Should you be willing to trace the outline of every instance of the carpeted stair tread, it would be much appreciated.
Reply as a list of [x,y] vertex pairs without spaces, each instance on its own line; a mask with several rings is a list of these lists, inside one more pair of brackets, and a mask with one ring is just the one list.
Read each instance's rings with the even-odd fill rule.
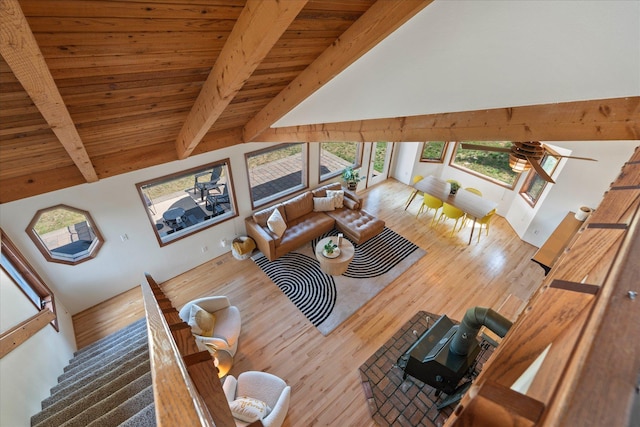
[[101,355],[110,353],[114,347],[131,342],[135,341],[147,336],[146,328],[141,329],[135,329],[126,334],[120,334],[115,338],[107,342],[103,345],[82,353],[81,355],[77,356],[70,360],[68,365],[65,368],[65,372],[86,361]]
[[136,350],[142,347],[148,348],[148,344],[147,340],[136,340],[138,341],[127,342],[125,345],[117,347],[117,351],[97,357],[62,374],[58,378],[59,384],[63,384],[67,381],[75,382],[79,377],[94,370],[98,367],[113,363],[117,363],[128,353]]
[[34,422],[39,422],[56,411],[64,409],[75,402],[89,396],[98,396],[104,392],[104,388],[109,386],[112,390],[124,385],[123,381],[130,380],[136,376],[141,376],[151,369],[148,354],[137,357],[129,361],[120,368],[104,375],[94,380],[70,389],[65,393],[60,393],[52,397],[42,404],[43,410],[33,418]]
[[109,348],[116,342],[127,336],[138,334],[146,330],[146,323],[140,321],[136,321],[130,325],[103,338],[79,350],[74,353],[74,360],[80,359],[91,353],[99,352]]
[[122,353],[119,358],[113,360],[109,363],[96,365],[95,369],[88,370],[71,378],[66,381],[55,386],[51,390],[51,395],[53,396],[62,393],[67,393],[68,391],[82,386],[101,377],[111,371],[117,369],[131,359],[145,354],[148,358],[148,346],[146,341],[137,348],[128,353]]
[[135,351],[136,348],[144,343],[148,342],[146,333],[138,335],[130,336],[125,340],[115,343],[110,350],[94,354],[89,358],[85,358],[80,362],[70,364],[57,379],[62,382],[67,378],[71,377],[97,363],[108,363],[109,360],[116,358],[117,354],[126,352],[130,350]]
[[[153,388],[151,385],[131,397],[116,407],[87,425],[87,427],[116,427],[147,408],[154,401]],[[148,426],[155,426],[155,412],[153,415],[153,424],[145,424]]]
[[158,424],[156,422],[155,407],[155,403],[151,403],[146,407],[142,410],[130,418],[121,423],[119,427],[154,427]]
[[42,411],[31,418],[31,425],[39,427],[81,426],[108,427],[112,426],[139,427],[156,427],[155,411],[149,355],[146,319],[143,318],[108,336],[76,352],[74,357],[58,378],[59,383],[51,389],[51,395],[42,401]]
[[[34,427],[47,427],[51,426],[62,427],[84,427],[96,419],[115,408],[152,384],[151,373],[147,373],[130,382],[125,386],[111,393],[105,398],[93,404],[88,403],[83,399],[77,403],[83,410],[75,414],[76,410],[66,410],[59,412],[45,420],[40,424],[32,425]],[[69,415],[73,416],[70,419]]]
[[133,331],[141,329],[146,329],[146,319],[142,318],[109,335],[98,340],[78,350],[74,353],[74,357],[79,357],[84,353],[93,350],[100,347],[113,340],[117,340],[119,336],[126,335]]
[[100,402],[119,392],[140,378],[150,373],[150,367],[148,361],[143,361],[133,368],[128,370],[110,381],[105,382],[96,387],[91,386],[92,389],[80,394],[75,392],[68,394],[63,398],[32,417],[32,425],[36,426],[43,425],[52,425],[50,420],[55,420],[55,426],[63,422],[74,417],[93,405],[101,404]]

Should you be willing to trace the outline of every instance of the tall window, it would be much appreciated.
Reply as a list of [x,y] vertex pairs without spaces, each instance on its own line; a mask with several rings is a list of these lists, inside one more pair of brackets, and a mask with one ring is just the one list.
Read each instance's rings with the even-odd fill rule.
[[423,143],[420,160],[422,162],[444,163],[443,162],[446,150],[448,143],[441,141],[429,141]]
[[355,169],[361,166],[362,143],[356,142],[322,142],[320,145],[320,163],[319,167],[320,173],[320,181],[325,181],[341,174],[345,167],[351,166]]
[[307,184],[307,166],[308,162],[307,145],[302,143],[292,143],[290,144],[283,144],[246,154],[246,165],[248,173],[252,206],[256,208],[305,188]]
[[[0,265],[5,272],[22,291],[38,310],[48,309],[55,314],[56,312],[55,303],[53,294],[37,273],[20,253],[15,246],[4,232],[0,229],[1,249]],[[58,329],[56,317],[51,323],[57,331]]]
[[[532,206],[535,206],[547,185],[548,182],[541,178],[536,171],[532,167],[520,191],[520,195]],[[540,164],[544,170],[551,177],[556,168],[560,159],[561,158],[553,155],[557,153],[548,152],[550,151],[547,147],[547,154],[540,160]]]
[[[513,189],[520,175],[519,173],[512,171],[509,165],[509,152],[501,152],[467,149],[463,149],[457,142],[455,151],[450,162],[451,166],[490,181],[507,188]],[[470,141],[469,144],[505,148],[511,148],[512,142],[500,142]]]
[[237,211],[229,159],[225,159],[218,162],[136,184],[139,194],[159,243],[162,246],[201,230],[223,222],[237,216]]

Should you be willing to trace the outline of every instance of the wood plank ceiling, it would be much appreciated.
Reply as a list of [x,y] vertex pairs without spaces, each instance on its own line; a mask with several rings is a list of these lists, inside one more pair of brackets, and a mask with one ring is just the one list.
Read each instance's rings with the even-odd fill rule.
[[[279,141],[311,139],[290,130],[279,134],[268,127],[429,4],[431,0],[376,1],[372,0],[139,0],[135,1],[47,0],[1,0],[0,5],[1,30],[0,89],[0,204],[15,200],[108,177],[253,140]],[[556,125],[558,139],[573,139],[572,129],[599,129],[591,139],[640,139],[639,102],[637,98],[596,101],[566,106],[567,121]],[[429,115],[410,122],[398,118],[369,125],[368,139],[391,135],[396,140],[426,140],[432,135]],[[483,124],[482,138],[490,139],[501,133],[505,117],[517,116],[518,109],[504,108]],[[360,122],[323,134],[329,137],[358,140],[365,135],[353,130],[364,125]],[[439,123],[449,128],[457,126],[455,113]],[[516,127],[526,130],[526,113]],[[308,135],[321,136],[316,129],[303,129]],[[409,123],[415,123],[413,132],[406,132]],[[529,131],[519,133],[536,137]]]

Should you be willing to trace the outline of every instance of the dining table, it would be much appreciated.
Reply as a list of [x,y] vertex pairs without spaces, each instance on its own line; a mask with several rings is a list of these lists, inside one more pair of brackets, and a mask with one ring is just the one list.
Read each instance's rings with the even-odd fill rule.
[[474,233],[475,225],[477,220],[484,217],[497,207],[497,203],[474,193],[461,188],[454,194],[450,194],[451,184],[445,180],[432,176],[427,176],[413,184],[414,192],[406,204],[405,209],[406,210],[418,193],[425,193],[437,198],[463,211],[467,217],[473,220],[473,225],[470,232],[469,243],[470,244]]

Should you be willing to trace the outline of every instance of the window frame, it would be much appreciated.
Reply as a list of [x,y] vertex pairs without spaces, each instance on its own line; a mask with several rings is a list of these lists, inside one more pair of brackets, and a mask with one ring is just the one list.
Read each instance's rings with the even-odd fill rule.
[[[60,204],[50,207],[38,210],[25,230],[27,234],[44,257],[49,262],[59,263],[69,265],[76,265],[94,259],[98,254],[105,241],[89,211],[63,204]],[[38,223],[42,214],[53,211],[58,209],[62,209],[74,212],[83,215],[94,237],[90,246],[86,249],[72,255],[70,254],[58,253],[54,254],[55,251],[50,249],[39,234],[35,229],[36,224]]]
[[[0,231],[0,250],[15,271],[20,274],[20,280],[17,280],[12,272],[7,270],[4,265],[0,266],[20,289],[28,300],[34,305],[39,312],[44,309],[49,309],[55,316],[50,323],[56,331],[59,331],[58,321],[54,294],[5,233],[1,228]],[[29,286],[30,290],[39,297],[40,305],[38,305],[23,287],[25,284]],[[38,314],[26,320],[35,320]]]
[[[432,163],[444,163],[444,161],[447,151],[449,145],[449,141],[426,141],[421,144],[420,158],[419,162]],[[440,157],[438,159],[434,158],[430,158],[424,157],[424,153],[426,146],[431,143],[443,143],[443,146]]]
[[[364,143],[356,141],[324,141],[318,143],[319,147],[318,164],[318,182],[321,183],[328,181],[334,178],[342,175],[344,168],[351,166],[354,170],[362,167],[362,160],[364,148]],[[349,143],[356,144],[356,153],[354,163],[345,165],[342,170],[337,170],[323,175],[321,171],[322,169],[322,144],[326,144],[343,143]]]
[[[534,207],[540,199],[546,188],[549,183],[540,177],[538,173],[532,167],[519,191],[520,196],[532,207]],[[562,158],[559,154],[545,146],[545,154],[540,161],[541,166],[544,168],[544,162],[550,157],[556,158],[558,160],[550,171],[545,170],[549,176],[553,176]],[[543,182],[537,197],[529,192],[535,183],[536,178]]]
[[[492,177],[473,170],[465,167],[459,164],[455,163],[456,156],[460,147],[462,142],[456,142],[451,156],[449,160],[449,166],[490,182],[502,187],[512,190],[515,188],[522,174],[522,173],[513,172],[517,175],[514,178],[513,183],[511,184],[504,182]],[[503,142],[501,141],[477,141],[480,142]],[[507,166],[508,164],[508,158],[507,160]]]
[[[247,179],[248,191],[251,204],[252,210],[263,208],[275,202],[279,201],[308,188],[309,176],[309,144],[304,142],[293,142],[274,145],[266,148],[245,153],[245,167],[247,175]],[[287,189],[258,200],[254,200],[253,187],[249,163],[251,158],[257,156],[286,148],[295,145],[301,145],[301,161],[302,161],[300,174],[301,176],[301,182]]]
[[[224,158],[216,161],[151,179],[141,182],[135,184],[140,200],[149,220],[150,225],[160,247],[163,247],[211,227],[227,222],[239,216],[231,167],[230,158]],[[160,185],[164,183],[176,180],[183,176],[185,178],[193,176],[195,180],[198,173],[205,173],[220,165],[225,168],[224,176],[226,180],[223,184],[228,188],[227,192],[229,197],[229,201],[230,211],[217,216],[212,216],[206,215],[202,221],[196,223],[174,231],[165,235],[161,235],[160,231],[156,226],[157,222],[153,216],[158,214],[153,212],[152,207],[155,209],[155,205],[145,192],[146,187],[153,185]],[[198,201],[194,199],[195,203],[202,209],[201,205],[204,201],[205,209],[208,202],[205,200]],[[197,198],[195,191],[193,197]]]

